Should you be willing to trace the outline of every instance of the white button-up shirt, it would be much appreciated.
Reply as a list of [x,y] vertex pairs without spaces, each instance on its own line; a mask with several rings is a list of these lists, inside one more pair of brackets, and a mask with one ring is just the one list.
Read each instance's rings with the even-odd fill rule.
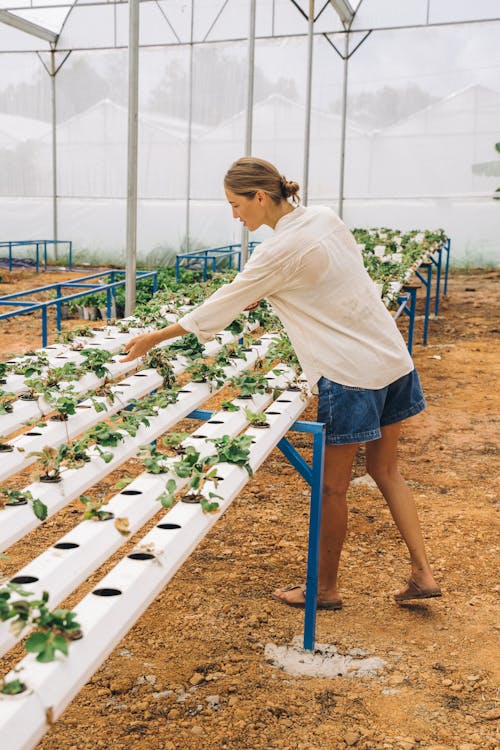
[[257,246],[245,267],[232,282],[220,288],[198,308],[178,320],[179,324],[188,331],[195,333],[203,344],[224,328],[248,305],[264,298],[270,302],[288,334],[310,386],[313,390],[321,376],[348,386],[377,389],[387,386],[413,369],[413,364],[405,343],[391,315],[380,298],[379,293],[364,267],[361,254],[352,233],[329,207],[296,207],[278,221],[273,235]]

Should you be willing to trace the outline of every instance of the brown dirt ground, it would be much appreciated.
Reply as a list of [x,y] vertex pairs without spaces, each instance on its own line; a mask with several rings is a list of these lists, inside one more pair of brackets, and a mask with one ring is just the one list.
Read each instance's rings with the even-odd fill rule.
[[[305,484],[276,449],[211,532],[40,742],[37,750],[112,748],[116,750],[262,750],[273,748],[285,750],[492,750],[498,746],[494,731],[498,717],[498,630],[495,606],[500,588],[494,574],[499,551],[493,533],[500,495],[498,485],[498,453],[500,330],[500,272],[479,271],[467,274],[453,273],[439,318],[431,322],[429,346],[415,345],[414,356],[426,393],[428,409],[405,424],[400,453],[402,471],[414,489],[432,564],[445,593],[441,599],[397,607],[391,593],[402,585],[408,573],[407,554],[378,491],[354,485],[349,491],[350,525],[342,563],[343,611],[318,613],[317,642],[336,644],[340,652],[360,647],[388,661],[380,677],[328,679],[293,677],[267,665],[263,649],[267,642],[286,644],[303,631],[303,613],[275,603],[268,594],[277,586],[304,580],[309,492]],[[3,571],[9,576],[68,530],[80,510],[75,502],[10,549]],[[40,323],[31,315],[1,325],[1,355],[40,346]],[[7,283],[29,287],[39,281],[25,270],[5,276],[0,291],[11,291]],[[107,563],[64,604],[72,607],[108,570]],[[22,656],[20,646],[3,659],[1,675]],[[306,456],[310,455],[308,437],[298,434],[291,440]],[[131,460],[119,474],[138,474],[142,466]],[[362,451],[355,465],[355,475],[364,475]],[[117,480],[115,475],[97,489],[103,493]],[[54,272],[39,277],[45,282],[64,275]],[[125,552],[144,534],[144,529],[125,546]],[[302,417],[314,419],[314,404]],[[421,339],[421,319],[417,321],[417,339]]]

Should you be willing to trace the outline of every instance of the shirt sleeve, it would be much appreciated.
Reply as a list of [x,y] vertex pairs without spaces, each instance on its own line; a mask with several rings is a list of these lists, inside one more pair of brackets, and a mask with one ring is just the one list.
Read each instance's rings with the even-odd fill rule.
[[291,275],[291,269],[289,264],[276,263],[272,257],[272,249],[258,248],[243,270],[235,278],[232,282],[221,287],[196,309],[179,319],[178,323],[188,331],[194,333],[202,344],[211,339],[233,321],[243,310],[247,306],[280,291],[286,286],[287,280]]

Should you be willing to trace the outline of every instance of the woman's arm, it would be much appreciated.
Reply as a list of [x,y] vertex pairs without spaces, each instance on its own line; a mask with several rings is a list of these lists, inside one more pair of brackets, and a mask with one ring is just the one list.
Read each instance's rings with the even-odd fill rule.
[[131,361],[146,354],[149,350],[163,341],[180,336],[184,335],[189,332],[179,324],[175,323],[167,327],[150,333],[142,334],[133,338],[125,344],[125,351],[129,353],[120,361],[124,362]]

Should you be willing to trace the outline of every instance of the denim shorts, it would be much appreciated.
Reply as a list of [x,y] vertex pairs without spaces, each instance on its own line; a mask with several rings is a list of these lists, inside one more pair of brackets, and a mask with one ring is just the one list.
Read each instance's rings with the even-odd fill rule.
[[336,445],[371,441],[381,438],[381,427],[401,421],[418,413],[425,408],[425,401],[417,371],[416,369],[381,389],[367,389],[342,385],[322,377],[318,382],[318,406],[317,421],[326,423],[326,445]]

